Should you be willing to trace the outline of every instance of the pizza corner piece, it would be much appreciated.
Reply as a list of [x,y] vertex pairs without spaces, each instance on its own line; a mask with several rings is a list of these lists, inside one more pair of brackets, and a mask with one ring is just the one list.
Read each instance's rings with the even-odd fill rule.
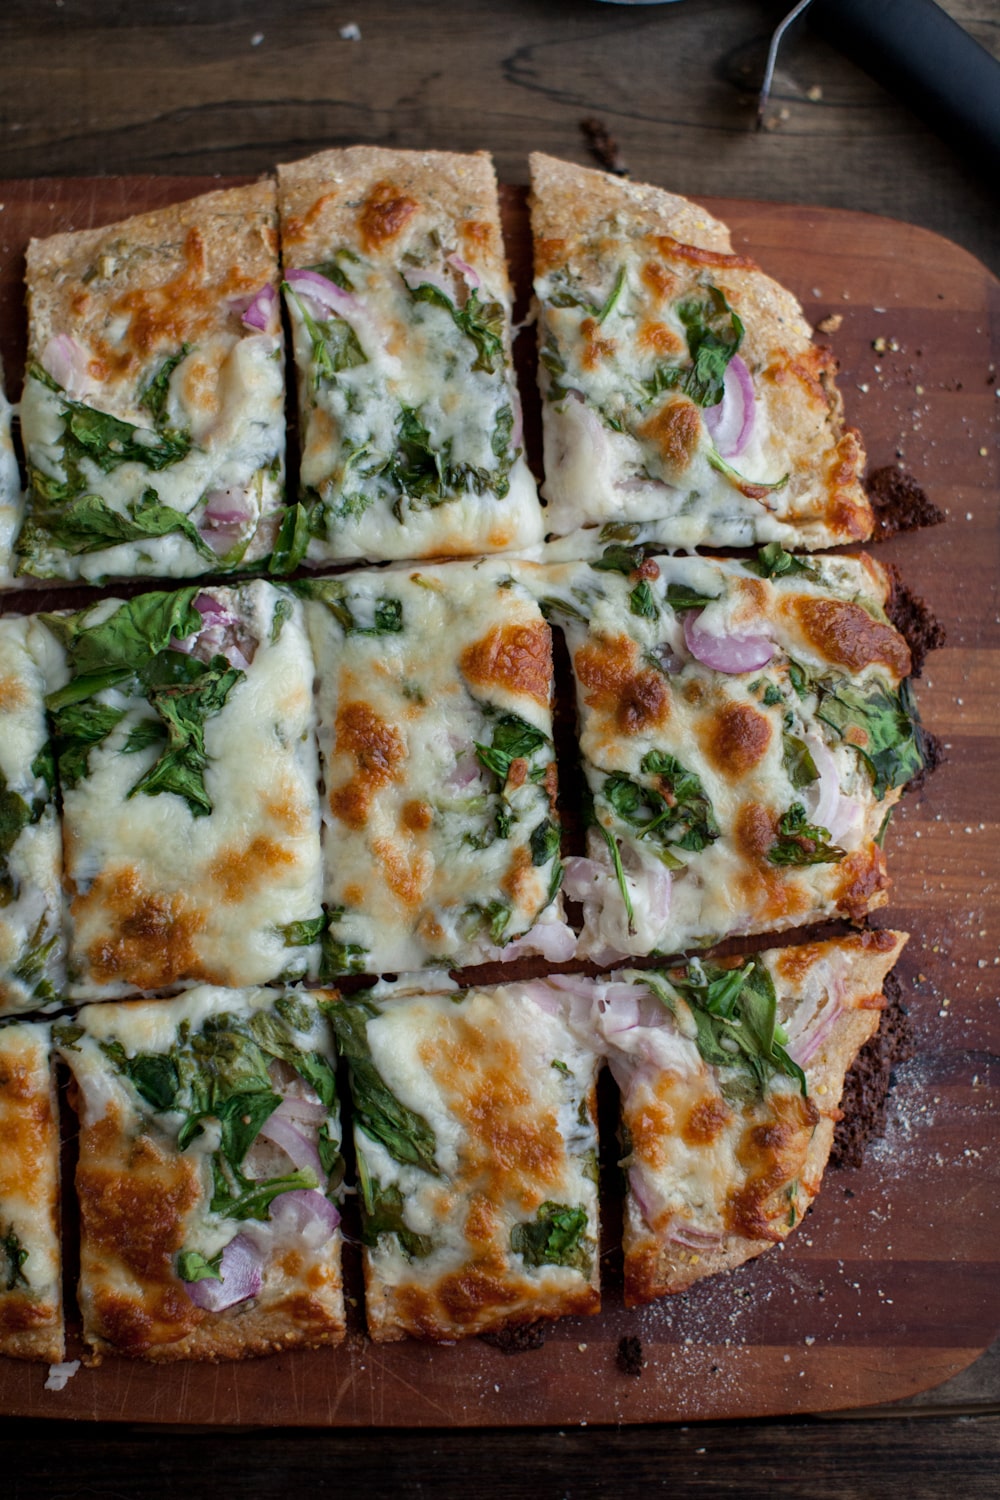
[[278,169],[284,288],[293,337],[299,394],[301,459],[298,556],[313,566],[340,559],[425,558],[507,551],[541,542],[543,526],[536,486],[524,458],[520,401],[511,360],[511,292],[504,255],[495,175],[489,155],[394,151],[372,146],[333,150]]
[[59,1363],[65,1351],[62,1297],[62,1265],[59,1226],[60,1171],[58,1110],[50,1052],[49,1025],[19,1021],[0,1022],[0,1168],[0,1355]]
[[578,952],[603,963],[627,954],[676,953],[752,932],[776,931],[833,915],[858,920],[886,902],[890,883],[882,846],[893,806],[906,783],[921,771],[923,736],[909,688],[910,648],[884,614],[890,578],[868,557],[796,557],[771,543],[747,561],[645,556],[643,549],[614,543],[592,562],[556,567],[523,565],[521,574],[567,639],[576,685],[582,758],[588,793],[588,858],[566,861],[565,893],[583,903],[584,931]]
[[811,330],[795,297],[732,248],[728,228],[696,204],[665,191],[536,154],[531,160],[535,276],[549,530],[557,536],[614,521],[666,546],[732,546],[771,542],[806,550],[867,540],[874,521],[861,481],[865,456],[858,432],[844,425],[833,354],[811,342]]
[[71,997],[86,1000],[171,991],[201,982],[234,986],[296,981],[316,970],[322,926],[318,779],[312,657],[300,602],[280,587],[257,580],[237,586],[214,585],[101,600],[81,611],[38,617],[61,656],[61,679],[48,696],[61,794]]
[[66,980],[61,878],[62,853],[53,749],[46,717],[45,695],[61,683],[62,666],[55,643],[36,619],[8,615],[0,619],[0,713],[4,727],[0,736],[0,1015],[50,1008],[57,1002]]
[[360,1194],[368,1328],[378,1343],[410,1337],[442,1343],[568,1315],[598,1312],[600,1304],[595,1084],[598,1056],[586,1035],[570,1026],[568,996],[541,980],[483,990],[410,976],[327,1006],[341,1052],[349,1064]]
[[20,420],[28,471],[27,513],[17,546],[20,577],[95,583],[138,576],[189,577],[263,563],[278,548],[284,515],[284,365],[278,282],[276,193],[266,180],[146,213],[116,224],[31,241],[27,254],[29,348]]
[[568,961],[575,952],[575,935],[562,919],[560,838],[552,716],[553,676],[551,632],[530,592],[512,576],[509,563],[490,558],[476,562],[361,572],[300,582],[317,665],[319,740],[325,785],[324,828],[326,934],[324,979],[346,972],[382,974],[425,968],[445,969],[539,952],[552,962]]
[[76,1185],[81,1225],[79,1301],[92,1364],[110,1352],[150,1361],[227,1360],[340,1342],[345,1334],[339,1201],[343,1174],[333,1038],[321,1008],[325,994],[254,989],[235,991],[204,986],[173,1000],[92,1006],[54,1028],[56,1044],[73,1077],[72,1099],[81,1121]]
[[620,971],[596,985],[597,1028],[621,1094],[621,1135],[627,1190],[623,1236],[626,1304],[637,1305],[684,1289],[701,1278],[733,1268],[783,1241],[799,1224],[818,1191],[831,1146],[845,1074],[860,1049],[878,1029],[885,980],[908,936],[887,930],[871,930],[836,939],[707,963],[696,959],[670,970]]

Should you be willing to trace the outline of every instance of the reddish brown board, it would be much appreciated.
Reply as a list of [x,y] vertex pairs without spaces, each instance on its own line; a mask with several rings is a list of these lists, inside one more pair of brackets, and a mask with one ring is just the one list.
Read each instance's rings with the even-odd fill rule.
[[[378,1348],[363,1338],[360,1308],[351,1309],[354,1332],[342,1349],[229,1366],[148,1367],[116,1360],[79,1372],[62,1393],[44,1392],[45,1369],[0,1360],[0,1412],[16,1415],[199,1424],[428,1425],[566,1424],[708,1418],[828,1410],[897,1399],[936,1384],[972,1362],[1000,1330],[1000,1169],[994,1143],[1000,1080],[1000,912],[998,905],[1000,813],[1000,520],[997,437],[1000,284],[961,248],[913,226],[855,213],[731,200],[705,200],[766,269],[798,293],[812,322],[842,317],[830,338],[840,358],[847,414],[865,433],[872,468],[901,460],[948,515],[948,525],[883,543],[877,555],[900,565],[911,588],[928,600],[948,630],[948,646],[931,657],[918,693],[925,723],[945,740],[948,765],[902,803],[887,840],[895,897],[879,920],[913,933],[900,968],[920,1053],[899,1071],[887,1133],[860,1171],[830,1172],[816,1206],[786,1248],[660,1305],[628,1313],[612,1291],[601,1317],[556,1325],[542,1348],[510,1357],[477,1341],[449,1349],[407,1344]],[[219,185],[216,180],[136,178],[0,183],[0,343],[12,392],[19,390],[24,342],[21,276],[28,237],[105,222]],[[521,290],[530,259],[523,193],[507,191],[504,221]],[[626,1333],[641,1337],[646,1366],[638,1378],[618,1371],[615,1352]]]

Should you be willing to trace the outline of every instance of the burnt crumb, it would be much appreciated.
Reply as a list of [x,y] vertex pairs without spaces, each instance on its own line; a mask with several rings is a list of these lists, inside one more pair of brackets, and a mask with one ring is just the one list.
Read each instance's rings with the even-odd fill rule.
[[865,488],[875,516],[874,540],[884,540],[898,533],[920,529],[939,524],[945,520],[945,515],[929,498],[911,475],[892,465],[874,471],[865,479]]
[[546,1338],[546,1327],[542,1322],[527,1324],[521,1324],[504,1328],[496,1332],[488,1332],[478,1335],[481,1341],[497,1349],[506,1356],[539,1349],[544,1346]]
[[946,642],[946,631],[929,606],[904,583],[898,569],[890,564],[887,569],[891,582],[891,590],[887,610],[888,618],[906,640],[911,652],[913,678],[920,678],[928,653],[944,646]]
[[[896,974],[890,974],[885,981],[884,990],[886,1002],[878,1032],[861,1050],[846,1077],[841,1103],[843,1118],[836,1124],[829,1162],[833,1168],[857,1168],[863,1165],[866,1144],[884,1134],[889,1094],[894,1081],[893,1070],[914,1053],[913,1027],[902,1000],[902,986]],[[848,1188],[844,1195],[853,1196]]]
[[625,162],[617,141],[610,133],[603,121],[593,116],[580,121],[580,127],[590,151],[601,166],[610,173],[623,177],[630,177],[630,171]]
[[636,1336],[622,1336],[619,1342],[616,1357],[616,1365],[621,1373],[634,1377],[641,1376],[644,1367],[644,1363],[641,1340]]

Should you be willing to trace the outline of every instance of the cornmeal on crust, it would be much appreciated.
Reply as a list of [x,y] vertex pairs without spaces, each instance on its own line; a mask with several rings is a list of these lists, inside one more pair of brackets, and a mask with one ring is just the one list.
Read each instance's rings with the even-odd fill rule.
[[597,1029],[621,1093],[623,1162],[628,1178],[624,1232],[626,1304],[635,1305],[685,1288],[698,1279],[734,1268],[788,1237],[817,1194],[832,1141],[845,1074],[861,1047],[878,1030],[884,980],[907,940],[907,934],[875,930],[827,941],[702,964],[697,960],[671,971],[621,971],[597,983]]
[[58,1023],[54,1036],[73,1075],[81,1128],[76,1190],[81,1212],[80,1304],[93,1363],[110,1352],[156,1361],[232,1359],[339,1342],[345,1332],[338,1199],[343,1169],[332,1035],[320,1009],[323,994],[201,987],[175,1000],[88,1007],[75,1022]]
[[578,952],[602,963],[625,954],[674,953],[752,932],[772,931],[835,915],[857,920],[887,900],[889,880],[882,846],[889,814],[905,783],[922,769],[921,736],[908,686],[910,648],[884,614],[889,581],[883,567],[866,557],[795,557],[770,543],[752,560],[644,556],[643,549],[613,544],[592,562],[555,566],[519,564],[519,573],[566,635],[576,683],[582,764],[590,796],[586,858],[566,861],[565,893],[583,902],[584,930]]
[[461,991],[440,974],[422,983],[415,976],[327,1007],[342,1051],[350,1066],[365,1256],[366,1310],[370,1335],[379,1342],[411,1337],[445,1341],[570,1314],[597,1312],[600,1308],[595,1100],[596,1050],[568,1026],[569,998],[541,981]]
[[57,645],[38,620],[7,615],[0,620],[0,1014],[51,1006],[65,985],[65,943],[63,934],[61,876],[62,854],[53,753],[45,711],[45,694],[61,686],[65,673]]
[[503,251],[495,177],[489,156],[352,147],[278,168],[285,292],[294,340],[299,388],[302,508],[296,553],[314,565],[342,558],[423,558],[503,551],[541,541],[542,521],[535,485],[523,457],[520,402],[511,364],[511,293]]
[[21,574],[93,582],[136,575],[189,576],[233,569],[271,554],[283,516],[284,385],[277,257],[276,197],[272,182],[262,181],[137,216],[117,224],[31,241],[27,254],[29,349],[21,418],[29,475],[28,512],[18,545]]
[[576,945],[557,896],[562,874],[552,722],[553,671],[550,630],[531,595],[497,558],[479,562],[353,573],[301,584],[318,674],[319,738],[325,782],[324,830],[327,972],[403,972],[427,966],[444,968],[542,951],[554,962],[572,957]]
[[867,539],[874,520],[861,484],[864,455],[857,432],[843,427],[833,356],[810,342],[811,331],[795,298],[732,248],[727,228],[693,203],[664,191],[536,154],[531,157],[533,232],[545,451],[547,526],[555,535],[607,524],[632,527],[631,540],[654,540],[667,546],[736,545],[772,541],[808,549]]
[[59,1144],[58,1111],[50,1058],[49,1027],[21,1021],[0,1024],[0,1355],[57,1362],[63,1358],[64,1343],[59,1226]]
[[136,992],[169,991],[199,982],[238,986],[301,978],[315,968],[322,925],[319,820],[312,657],[299,602],[270,583],[256,581],[235,587],[215,585],[103,600],[80,612],[42,617],[62,649],[64,684],[49,696],[61,790],[72,997],[106,1000]]

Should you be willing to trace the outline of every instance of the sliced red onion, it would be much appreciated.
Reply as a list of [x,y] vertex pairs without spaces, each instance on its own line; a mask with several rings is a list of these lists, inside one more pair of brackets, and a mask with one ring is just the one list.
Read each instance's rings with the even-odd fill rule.
[[200,592],[193,601],[194,607],[202,617],[203,621],[206,626],[231,624],[236,622],[237,616],[224,604],[207,592]]
[[843,1007],[838,999],[832,997],[815,1024],[806,1027],[802,1034],[788,1048],[789,1054],[798,1065],[804,1068],[828,1039],[843,1011]]
[[700,628],[697,622],[702,611],[690,610],[683,613],[683,630],[686,643],[693,657],[702,664],[727,674],[739,674],[759,669],[771,661],[775,648],[773,642],[765,635],[715,635]]
[[454,768],[447,779],[447,787],[460,791],[479,779],[481,772],[480,765],[474,747],[466,746],[456,757]]
[[454,253],[446,256],[446,262],[461,274],[471,289],[476,290],[481,286],[481,279],[473,267]]
[[704,420],[717,452],[723,458],[728,459],[739,455],[750,440],[755,423],[755,394],[751,374],[742,360],[737,354],[728,363],[724,377],[724,394],[720,403],[704,410]]
[[672,1242],[694,1250],[704,1250],[716,1248],[722,1244],[724,1237],[722,1233],[703,1229],[688,1223],[673,1223],[670,1228],[667,1238]]
[[654,1227],[654,1215],[652,1205],[654,1195],[650,1188],[640,1167],[636,1164],[629,1167],[628,1172],[628,1185],[632,1196],[643,1218],[650,1228]]
[[510,448],[515,449],[521,446],[523,437],[523,410],[519,395],[515,394],[512,399],[513,415],[513,423],[510,440]]
[[286,1093],[281,1104],[272,1117],[280,1116],[291,1121],[319,1125],[327,1118],[328,1111],[325,1105],[318,1098]]
[[89,392],[93,385],[88,372],[88,356],[79,343],[66,334],[58,334],[49,339],[40,357],[40,363],[47,373],[74,399],[80,399]]
[[271,1114],[261,1127],[259,1134],[280,1148],[289,1158],[295,1167],[313,1169],[318,1179],[324,1175],[316,1143],[307,1136],[279,1110]]
[[266,283],[253,297],[242,316],[242,321],[246,326],[265,333],[270,326],[274,312],[277,296],[276,290],[272,284]]
[[684,665],[684,658],[667,642],[660,642],[650,648],[648,654],[654,658],[665,674],[674,675],[681,671]]
[[263,1285],[262,1267],[263,1259],[260,1251],[247,1235],[240,1233],[225,1247],[220,1264],[222,1281],[208,1278],[184,1284],[187,1294],[196,1305],[209,1312],[219,1312],[258,1294]]
[[288,285],[296,292],[307,296],[321,305],[345,317],[349,317],[360,309],[360,304],[357,298],[317,272],[306,269],[294,269],[286,272],[285,279]]
[[500,955],[505,962],[526,954],[538,954],[551,963],[567,962],[575,956],[577,943],[576,934],[565,922],[538,922],[525,933],[503,947]]
[[821,825],[828,829],[831,843],[847,848],[855,841],[863,828],[865,813],[864,803],[857,799],[841,795],[835,809],[828,822]]
[[555,1016],[561,1015],[565,1005],[554,990],[554,976],[552,982],[540,980],[522,982],[519,987],[522,994],[547,1014]]
[[563,891],[570,899],[582,902],[595,895],[595,887],[607,877],[607,869],[596,861],[592,859],[574,856],[566,859],[564,865]]
[[243,524],[254,512],[248,502],[248,494],[245,487],[235,486],[224,489],[212,491],[208,494],[202,517],[203,524],[211,526],[227,526]]
[[455,285],[453,279],[440,271],[436,271],[428,267],[409,267],[402,272],[403,279],[410,290],[414,291],[422,285],[430,285],[443,294],[450,302],[455,303]]
[[819,735],[808,733],[802,738],[812,757],[819,779],[803,790],[811,820],[821,826],[829,829],[840,800],[840,782],[836,760],[832,752]]
[[269,1224],[275,1237],[281,1240],[298,1241],[311,1250],[316,1250],[330,1239],[340,1223],[340,1212],[321,1191],[314,1189],[298,1189],[277,1196],[270,1205]]

